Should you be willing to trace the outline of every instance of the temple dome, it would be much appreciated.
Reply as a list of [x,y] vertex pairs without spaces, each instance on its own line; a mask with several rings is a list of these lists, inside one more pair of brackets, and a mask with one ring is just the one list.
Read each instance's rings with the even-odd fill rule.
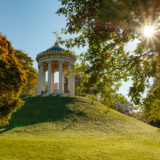
[[60,53],[64,51],[64,49],[62,47],[61,49],[58,43],[59,42],[54,42],[56,43],[50,48],[40,53],[43,53],[48,52],[46,53],[51,52],[59,52]]
[[76,61],[76,57],[73,53],[72,55],[72,51],[70,55],[67,54],[64,49],[59,46],[58,42],[54,42],[56,43],[50,48],[46,50],[39,53],[36,58],[37,62],[42,58],[46,57],[51,58],[52,57],[56,57],[63,56],[64,58],[64,56],[74,60],[75,61]]

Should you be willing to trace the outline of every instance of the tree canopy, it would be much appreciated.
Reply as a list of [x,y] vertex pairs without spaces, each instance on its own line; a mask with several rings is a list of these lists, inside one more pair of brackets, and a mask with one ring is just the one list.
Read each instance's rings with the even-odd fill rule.
[[[135,104],[142,104],[142,95],[147,87],[149,87],[149,79],[152,77],[159,77],[160,69],[160,47],[159,43],[160,31],[160,1],[158,0],[87,0],[61,0],[62,7],[56,13],[66,16],[67,24],[63,32],[64,33],[77,34],[77,37],[64,40],[60,39],[61,43],[66,45],[66,47],[70,48],[75,46],[80,47],[88,46],[87,52],[81,54],[81,64],[78,70],[83,71],[84,75],[82,76],[83,82],[81,87],[87,92],[94,88],[94,94],[98,94],[100,92],[104,99],[111,98],[114,93],[119,89],[122,80],[126,81],[130,78],[133,82],[132,87],[130,86],[129,95]],[[125,47],[128,42],[136,39],[138,42],[136,50],[132,53],[126,52]],[[155,33],[153,37],[146,37],[143,33],[144,27],[150,25],[155,27]]]
[[15,52],[10,43],[4,35],[3,37],[0,33],[0,125],[1,125],[7,122],[10,118],[12,113],[16,111],[17,109],[23,105],[23,102],[19,97],[21,90],[25,84],[26,80],[26,76],[22,66],[19,62],[15,55]]
[[25,53],[24,52],[19,50],[15,50],[15,55],[18,59],[19,61],[22,65],[26,75],[27,79],[27,81],[25,85],[22,89],[20,95],[22,97],[28,96],[32,96],[36,94],[37,87],[38,81],[38,74],[36,70],[37,69],[34,69],[33,65],[33,61],[31,57],[30,57]]

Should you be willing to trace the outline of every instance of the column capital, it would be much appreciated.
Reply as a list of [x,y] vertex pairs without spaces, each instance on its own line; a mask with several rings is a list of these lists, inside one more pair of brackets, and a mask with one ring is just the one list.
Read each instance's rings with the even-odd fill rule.
[[70,62],[69,64],[68,62],[68,69],[71,70],[71,66],[72,67]]
[[52,61],[53,60],[48,60],[47,63],[51,63]]
[[43,64],[44,63],[40,62],[38,63],[38,67],[42,66]]
[[63,64],[65,62],[61,60],[58,60],[59,65],[60,64]]

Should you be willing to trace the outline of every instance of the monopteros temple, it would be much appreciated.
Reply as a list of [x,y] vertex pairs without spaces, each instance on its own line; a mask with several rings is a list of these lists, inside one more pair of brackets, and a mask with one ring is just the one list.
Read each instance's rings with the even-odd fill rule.
[[[36,59],[38,63],[38,95],[40,95],[44,93],[50,94],[53,93],[57,93],[61,94],[65,93],[74,95],[75,93],[75,76],[73,71],[72,71],[76,58],[74,55],[68,55],[63,49],[59,47],[58,43],[55,43],[53,46],[45,51],[42,52],[37,55]],[[59,82],[58,86],[54,81],[55,77],[55,72],[59,72]],[[48,81],[46,81],[46,73],[48,70]],[[68,78],[65,78],[68,76],[65,76],[66,73],[70,73]]]

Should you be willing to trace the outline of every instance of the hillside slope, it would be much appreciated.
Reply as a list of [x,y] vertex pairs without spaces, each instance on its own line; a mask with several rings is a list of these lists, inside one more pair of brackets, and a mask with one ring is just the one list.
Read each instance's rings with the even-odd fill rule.
[[109,109],[105,106],[99,103],[95,102],[91,106],[91,100],[83,97],[79,97],[60,95],[62,96],[56,95],[52,95],[48,96],[44,95],[45,96],[40,96],[23,99],[25,100],[25,105],[19,110],[15,113],[13,115],[9,125],[0,129],[1,133],[6,134],[12,132],[12,133],[39,134],[46,134],[48,135],[56,132],[69,131],[101,132],[104,133],[116,133],[120,134],[136,132],[143,133],[145,132],[148,133],[152,130],[156,129],[144,123],[122,114],[116,111]]
[[35,97],[27,98],[25,100],[26,102],[24,106],[15,113],[13,115],[9,125],[0,128],[0,160],[42,160],[116,160],[160,160],[160,130],[154,127],[148,125],[142,122],[127,116],[108,108],[101,104],[96,102],[91,106],[91,100],[81,97],[70,96],[60,95],[62,96],[54,95],[47,96],[45,95]]

